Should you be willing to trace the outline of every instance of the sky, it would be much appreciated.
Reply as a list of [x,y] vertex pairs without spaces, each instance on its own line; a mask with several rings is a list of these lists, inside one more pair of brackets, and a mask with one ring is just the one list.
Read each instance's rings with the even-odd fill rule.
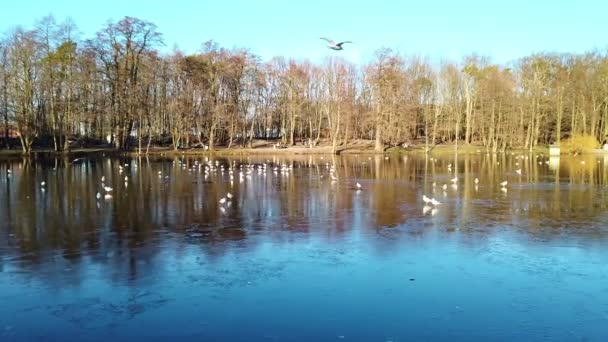
[[[566,52],[581,53],[595,48],[604,49],[608,46],[607,24],[608,1],[601,0],[553,1],[540,0],[484,1],[479,0],[443,1],[391,1],[387,0],[353,1],[309,0],[305,1],[267,0],[164,1],[122,0],[89,1],[85,0],[4,0],[0,8],[0,32],[6,32],[19,25],[30,29],[38,19],[50,14],[60,21],[69,17],[77,24],[83,38],[91,37],[109,20],[118,20],[125,16],[132,16],[155,23],[165,42],[164,50],[168,52],[176,46],[186,53],[196,53],[204,41],[213,40],[227,48],[245,48],[267,60],[278,55],[301,60],[322,61],[326,56],[340,55],[355,63],[361,64],[371,60],[376,50],[382,47],[390,47],[404,54],[426,57],[435,63],[444,59],[458,61],[473,53],[490,57],[493,62],[504,64],[530,54],[541,52]],[[326,48],[320,37],[326,37],[336,40],[352,40],[354,44],[345,46],[345,51],[334,51]]]

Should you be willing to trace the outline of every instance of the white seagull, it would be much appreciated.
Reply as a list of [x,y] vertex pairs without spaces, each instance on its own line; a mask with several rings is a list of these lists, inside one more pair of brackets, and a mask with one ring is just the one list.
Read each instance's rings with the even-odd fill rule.
[[345,41],[337,43],[330,39],[322,37],[323,38],[319,38],[328,42],[327,47],[333,50],[343,50],[343,49],[342,45],[348,43],[354,43],[351,41]]

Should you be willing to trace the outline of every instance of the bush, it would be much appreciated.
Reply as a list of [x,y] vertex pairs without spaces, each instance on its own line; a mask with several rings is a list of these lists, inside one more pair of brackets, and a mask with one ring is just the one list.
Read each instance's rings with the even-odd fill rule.
[[599,148],[599,143],[595,137],[591,135],[581,135],[579,136],[574,136],[568,139],[561,141],[560,146],[561,153],[569,153],[567,154],[580,153],[594,149]]

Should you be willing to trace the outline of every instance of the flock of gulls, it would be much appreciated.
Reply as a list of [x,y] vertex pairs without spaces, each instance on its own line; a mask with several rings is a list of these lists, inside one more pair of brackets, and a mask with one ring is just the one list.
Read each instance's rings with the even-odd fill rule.
[[[228,179],[231,189],[237,179],[241,183],[255,174],[266,176],[269,171],[275,175],[289,176],[295,164],[275,163],[269,161],[258,163],[240,163],[236,161],[221,163],[217,160],[198,160],[188,163],[180,159],[173,162],[173,167],[177,166],[187,172],[203,174],[205,181],[214,174]],[[442,204],[438,199],[430,195],[422,194],[423,210],[424,215],[428,214],[435,215]],[[94,196],[99,204],[100,199],[112,200],[114,189],[108,183],[105,175],[100,178],[100,187]],[[335,165],[326,162],[324,166],[328,173],[318,175],[322,179],[328,175],[332,185],[339,180]],[[225,213],[227,209],[231,207],[234,195],[228,192],[218,200],[220,212]],[[137,162],[133,161],[133,164],[129,163],[118,166],[119,179],[124,179],[124,188],[128,187],[129,176],[122,174],[131,167],[137,169]],[[457,190],[459,180],[457,172],[454,172],[454,177],[440,186],[443,191],[443,196],[446,198],[448,187]],[[523,175],[519,160],[531,158],[524,155],[515,156],[516,175]],[[357,181],[350,187],[359,194],[363,189],[363,185]],[[509,182],[505,180],[499,183],[501,192],[506,193]],[[158,178],[167,180],[170,176],[162,173],[163,171],[157,171]],[[41,192],[46,192],[46,181],[40,181]],[[474,178],[474,188],[476,192],[480,182],[479,178]],[[439,186],[435,180],[432,184],[433,194]],[[452,163],[447,163],[447,172],[452,173]],[[540,159],[539,164],[549,164],[548,160]],[[434,163],[438,160],[430,157],[430,161]],[[11,171],[9,168],[7,172],[10,178]],[[543,157],[540,155],[535,158]],[[388,160],[389,156],[384,158]]]
[[[275,175],[279,175],[288,176],[293,169],[293,165],[282,164],[277,165],[267,162],[257,164],[251,163],[245,163],[237,165],[237,161],[233,161],[225,165],[219,161],[205,161],[195,160],[191,163],[187,163],[180,159],[172,162],[173,166],[177,166],[189,174],[202,174],[206,182],[212,175],[223,176],[227,176],[231,188],[237,179],[239,183],[243,183],[247,179],[251,179],[254,174],[265,176],[269,170]],[[95,194],[98,202],[102,199],[109,200],[113,198],[112,193],[114,189],[106,184],[106,176],[101,176],[101,190]],[[231,207],[234,195],[230,192],[228,192],[218,200],[219,208],[222,213],[225,213],[227,209]],[[170,177],[162,171],[157,171],[158,178],[167,181]],[[128,188],[128,176],[124,176],[124,187]],[[125,169],[123,166],[119,166],[118,172],[121,176]],[[137,163],[134,163],[134,167],[137,168]],[[131,164],[125,164],[126,168]]]
[[[423,211],[424,216],[429,213],[434,216],[438,211],[437,207],[443,203],[433,197],[429,197],[425,194],[422,195],[422,200],[424,204]],[[458,177],[453,177],[455,178],[450,179],[452,189],[457,190],[458,188]],[[506,186],[508,185],[508,181],[506,180],[499,183],[501,191],[505,193],[508,192]],[[444,197],[447,196],[448,184],[444,183],[442,186]],[[479,182],[479,178],[476,177],[474,180],[475,187],[475,191],[478,191]],[[435,190],[437,186],[437,181],[432,183],[433,190]],[[451,172],[451,167],[447,169]]]
[[[227,163],[221,163],[217,160],[214,161],[210,160],[202,161],[197,159],[190,163],[185,162],[180,159],[172,162],[172,165],[178,167],[189,174],[202,174],[207,182],[211,176],[218,176],[227,180],[232,189],[235,181],[242,183],[256,174],[266,178],[267,172],[276,176],[288,176],[293,172],[294,164],[280,163],[273,163],[269,160],[261,163],[238,163],[234,161]],[[109,201],[113,199],[113,195],[116,190],[108,181],[107,175],[102,175],[99,180],[99,186],[95,196],[98,208],[101,200]],[[124,180],[124,189],[128,188],[129,182],[128,170],[132,167],[136,171],[138,163],[134,160],[133,163],[128,163],[118,166],[118,173],[119,177],[111,177],[114,179]],[[225,213],[227,209],[231,207],[234,195],[229,191],[218,200],[220,212]],[[332,185],[336,184],[338,180],[338,175],[335,166],[327,162],[324,165],[329,172],[318,176],[322,179],[328,175]],[[364,188],[361,183],[355,182],[353,189],[359,194]],[[161,171],[157,171],[158,179],[167,180],[171,177]],[[47,181],[42,181],[39,183],[41,192],[46,192]],[[10,178],[11,172],[8,168],[7,173]],[[115,172],[108,172],[105,174],[111,174]]]
[[[440,201],[433,197],[430,197],[425,194],[422,195],[422,200],[424,204],[423,211],[423,216],[429,213],[434,216],[438,211],[438,206],[442,204]],[[526,155],[515,155],[516,160],[515,165],[518,168],[514,170],[518,176],[522,176],[522,169],[519,160],[528,160],[530,157]],[[507,186],[509,183],[507,179],[499,183],[500,191],[507,194]],[[458,176],[453,177],[455,178],[450,179],[451,187],[454,191],[458,189]],[[534,156],[538,159],[538,165],[548,165],[550,160],[542,160],[543,154]],[[474,188],[476,192],[478,192],[480,180],[476,177],[474,180]],[[443,197],[447,196],[448,184],[444,183],[441,187],[443,191]],[[448,172],[452,173],[452,164],[448,162],[447,168]],[[434,192],[437,187],[437,182],[433,182],[432,186]],[[430,158],[430,162],[437,162],[436,158]],[[585,162],[581,160],[581,164],[585,165]],[[497,162],[498,166],[501,162]]]

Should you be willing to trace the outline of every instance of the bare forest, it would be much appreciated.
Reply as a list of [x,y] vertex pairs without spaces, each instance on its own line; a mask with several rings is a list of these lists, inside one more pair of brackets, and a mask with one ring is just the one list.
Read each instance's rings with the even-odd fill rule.
[[212,41],[202,42],[199,52],[188,55],[176,50],[166,54],[162,35],[153,23],[131,17],[108,23],[89,39],[81,39],[73,21],[58,22],[52,17],[45,17],[30,29],[18,28],[5,33],[0,40],[0,140],[3,148],[21,149],[26,154],[38,147],[67,152],[74,145],[108,145],[118,149],[146,153],[151,146],[213,149],[250,146],[255,139],[272,139],[286,146],[325,142],[336,148],[358,140],[375,141],[375,150],[406,144],[421,144],[429,150],[440,144],[466,145],[474,144],[488,151],[503,151],[510,148],[527,148],[554,143],[572,136],[593,136],[601,144],[608,136],[608,54],[604,51],[592,51],[584,54],[542,53],[523,57],[506,65],[493,64],[489,58],[472,55],[456,62],[431,63],[425,58],[405,55],[387,48],[378,48],[369,64],[355,66],[331,51],[321,64],[278,56],[266,62],[247,49],[227,49]]

